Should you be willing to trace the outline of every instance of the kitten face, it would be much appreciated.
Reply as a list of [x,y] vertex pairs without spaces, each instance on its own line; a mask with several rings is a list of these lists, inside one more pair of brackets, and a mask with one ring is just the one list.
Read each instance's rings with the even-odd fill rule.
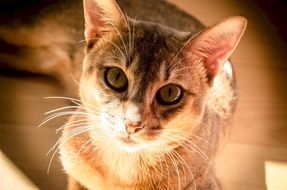
[[202,113],[209,87],[208,79],[203,64],[197,60],[191,61],[190,55],[183,48],[190,36],[165,27],[148,23],[129,20],[129,27],[123,27],[107,34],[103,34],[103,37],[96,41],[92,41],[88,46],[84,63],[84,69],[80,87],[81,97],[86,107],[90,109],[90,115],[88,119],[92,125],[95,125],[97,129],[94,134],[100,133],[105,137],[107,142],[117,145],[121,149],[125,151],[133,151],[145,149],[148,147],[148,151],[156,151],[157,145],[166,144],[173,146],[173,142],[180,138],[184,138],[188,137],[189,132],[196,127],[200,119]]

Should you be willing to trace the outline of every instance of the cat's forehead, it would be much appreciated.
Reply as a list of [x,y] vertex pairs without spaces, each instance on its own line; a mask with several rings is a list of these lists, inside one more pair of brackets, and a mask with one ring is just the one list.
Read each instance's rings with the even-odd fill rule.
[[178,54],[185,43],[189,39],[190,35],[187,33],[183,33],[167,27],[161,25],[148,22],[141,22],[133,23],[131,24],[126,34],[128,36],[128,40],[132,39],[130,43],[131,49],[129,53],[130,60],[127,64],[127,67],[135,68],[135,71],[142,73],[146,70],[146,75],[152,75],[156,78],[156,74],[163,74],[158,71],[165,69],[167,73],[169,68],[171,67],[176,56],[180,57]]
[[190,38],[188,33],[183,33],[165,26],[153,23],[140,21],[135,24],[130,26],[133,30],[131,35],[132,35],[134,45],[132,53],[136,53],[140,55],[140,59],[148,61],[154,61],[159,62],[162,60],[166,60],[172,57],[172,55],[178,52],[186,41]]
[[114,33],[111,38],[107,37],[103,38],[100,43],[97,47],[92,53],[99,55],[97,59],[110,60],[114,60],[120,63],[124,63],[124,66],[128,68],[130,67],[134,69],[134,71],[138,70],[142,73],[143,71],[147,71],[154,74],[164,65],[167,67],[171,67],[175,58],[179,58],[182,56],[178,54],[186,42],[190,37],[190,33],[182,32],[176,30],[165,26],[149,22],[131,20],[128,23],[128,27],[123,27],[125,28],[115,32]]

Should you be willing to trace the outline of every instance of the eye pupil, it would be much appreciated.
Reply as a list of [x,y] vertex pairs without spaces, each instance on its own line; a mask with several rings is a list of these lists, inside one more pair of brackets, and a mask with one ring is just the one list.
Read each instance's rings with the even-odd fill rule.
[[119,72],[116,77],[116,80],[118,80],[121,74]]
[[182,96],[182,90],[178,85],[172,84],[167,84],[159,89],[156,95],[156,98],[159,103],[163,105],[170,105],[178,103],[181,100]]
[[169,87],[168,92],[169,96],[173,95],[172,94],[172,88]]
[[121,92],[126,90],[128,86],[128,82],[127,78],[125,74],[121,69],[115,67],[113,68],[108,68],[105,73],[105,82],[107,85],[109,87],[114,90],[118,92]]

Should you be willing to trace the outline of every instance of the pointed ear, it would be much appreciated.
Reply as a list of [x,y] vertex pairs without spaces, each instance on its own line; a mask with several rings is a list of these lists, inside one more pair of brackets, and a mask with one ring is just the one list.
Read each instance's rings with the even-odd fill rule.
[[116,0],[84,0],[83,4],[84,8],[85,26],[85,36],[86,40],[89,40],[94,39],[99,37],[102,32],[111,31],[114,27],[118,27],[125,23],[125,19],[124,15],[115,1]]
[[191,55],[196,57],[203,61],[209,79],[213,79],[221,68],[224,62],[226,62],[235,49],[237,45],[243,34],[247,24],[247,20],[243,17],[239,16],[235,16],[227,19],[213,26],[208,28],[194,37],[188,44],[188,50]]

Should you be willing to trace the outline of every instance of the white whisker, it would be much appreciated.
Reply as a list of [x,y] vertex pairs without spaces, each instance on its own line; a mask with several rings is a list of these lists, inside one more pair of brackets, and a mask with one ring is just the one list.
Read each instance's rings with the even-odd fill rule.
[[[82,151],[82,149],[90,143],[92,143],[92,141],[103,134],[102,130],[101,132],[97,133],[98,134],[93,136],[83,144],[79,150],[76,156],[76,160],[77,160],[79,156]],[[84,152],[88,149],[88,148],[89,147],[85,148]]]
[[[210,142],[203,138],[199,136],[195,135],[191,133],[188,134],[189,138],[192,138],[193,137],[201,141],[202,142],[203,142],[209,146],[214,147],[214,145],[210,143]],[[181,131],[174,129],[170,129],[170,128],[165,131],[169,132],[169,131],[174,133],[176,134],[181,132]],[[178,136],[184,140],[190,141],[189,139],[182,136]]]
[[70,112],[66,111],[68,112],[63,112],[52,114],[54,115],[49,116],[45,119],[43,121],[40,125],[37,126],[40,127],[41,127],[52,120],[59,117],[63,116],[74,115],[89,116],[93,116],[93,114],[85,113],[85,112],[69,111]]
[[66,106],[58,108],[57,108],[49,111],[44,114],[47,115],[57,112],[64,110],[71,109],[74,111],[75,111],[77,110],[75,109],[80,109],[76,111],[79,111],[81,110],[85,111],[89,111],[89,113],[93,113],[97,114],[102,112],[101,111],[88,108],[81,106]]
[[109,24],[115,29],[119,36],[121,40],[124,47],[126,54],[127,59],[129,57],[128,54],[128,53],[125,43],[121,34],[117,28],[112,22],[108,22],[108,24]]
[[171,149],[165,144],[161,143],[162,144],[162,148],[166,150],[166,152],[165,150],[167,156],[169,157],[171,162],[175,169],[176,170],[177,178],[178,189],[180,189],[181,185],[180,175],[178,165],[177,167],[177,163],[176,161],[171,153]]
[[70,73],[70,75],[73,81],[79,86],[80,86],[80,84],[74,77],[72,73]]
[[[166,136],[166,138],[169,138],[180,145],[180,146],[184,148],[184,147],[199,154],[201,156],[202,156],[207,163],[208,164],[210,165],[212,163],[203,151],[195,144],[189,140],[188,140],[185,138],[180,137],[175,135],[176,134],[171,135],[174,137]],[[183,141],[189,142],[189,144],[183,144],[182,140]]]
[[54,152],[51,157],[49,163],[47,171],[48,174],[50,170],[50,169],[53,159],[55,156],[60,147],[69,140],[74,137],[90,130],[92,130],[96,128],[94,127],[83,127],[81,128],[79,130],[79,128],[71,130],[72,131],[68,133],[61,137],[52,148],[48,151],[47,155],[51,153],[50,152],[54,150]]
[[95,125],[97,124],[101,124],[101,122],[99,121],[85,121],[87,122],[82,121],[84,122],[73,123],[75,124],[68,123],[63,125],[56,129],[56,133],[57,133],[65,128],[70,127],[68,128],[75,127],[85,125],[91,124]]
[[126,57],[121,49],[113,42],[107,39],[103,36],[102,37],[105,41],[110,43],[120,52],[124,59]]

